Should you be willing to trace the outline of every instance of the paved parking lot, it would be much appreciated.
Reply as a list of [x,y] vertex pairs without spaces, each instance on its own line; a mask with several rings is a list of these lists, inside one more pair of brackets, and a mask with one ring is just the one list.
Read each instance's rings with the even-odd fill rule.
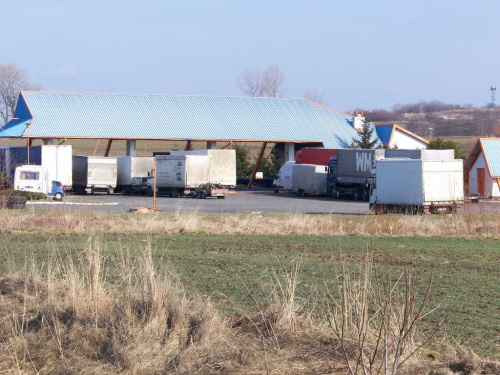
[[[300,198],[290,193],[282,193],[276,194],[270,189],[262,189],[258,190],[238,190],[224,199],[209,198],[205,199],[157,197],[157,208],[167,212],[198,212],[211,213],[234,212],[280,212],[326,214],[334,213],[347,214],[367,214],[369,210],[368,203],[364,202],[356,202],[348,200],[334,200],[327,197],[308,197]],[[141,196],[123,196],[119,194],[104,195],[96,194],[83,196],[66,196],[63,202],[55,202],[30,204],[28,207],[48,209],[81,210],[126,211],[132,208],[145,207],[153,207],[153,198]]]
[[[254,190],[238,190],[223,200],[214,198],[200,199],[186,197],[182,198],[157,197],[157,208],[165,212],[195,212],[212,213],[235,212],[278,212],[324,214],[370,214],[368,203],[349,200],[336,200],[326,197],[306,197],[300,198],[290,193],[282,193],[276,194],[270,189],[258,189]],[[153,199],[145,196],[124,196],[120,194],[97,194],[81,196],[66,196],[63,202],[28,202],[28,208],[37,209],[76,210],[90,210],[126,212],[132,208],[147,207],[153,207]],[[461,212],[479,214],[500,213],[500,201],[492,201],[487,200],[477,203],[468,203],[463,208]]]

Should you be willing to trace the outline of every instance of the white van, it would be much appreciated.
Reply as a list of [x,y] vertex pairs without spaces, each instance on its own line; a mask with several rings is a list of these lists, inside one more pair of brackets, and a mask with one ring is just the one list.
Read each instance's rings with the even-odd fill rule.
[[292,186],[293,166],[295,165],[295,161],[286,161],[280,169],[276,178],[273,182],[274,193],[278,193],[281,190],[288,191],[292,191]]

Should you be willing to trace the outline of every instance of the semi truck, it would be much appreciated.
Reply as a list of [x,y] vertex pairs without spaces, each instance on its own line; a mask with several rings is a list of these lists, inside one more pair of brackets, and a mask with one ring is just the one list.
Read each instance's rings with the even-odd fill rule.
[[384,149],[369,150],[365,149],[339,149],[336,156],[330,158],[326,180],[327,190],[327,194],[333,198],[338,198],[343,196],[350,197],[355,200],[360,200],[369,201],[370,187],[372,183],[372,170],[374,161],[384,157]]
[[41,148],[41,165],[47,169],[49,174],[49,180],[54,181],[58,181],[62,183],[66,191],[71,190],[73,185],[72,154],[72,145],[43,145]]
[[374,179],[370,197],[370,209],[379,214],[391,212],[404,213],[424,213],[455,212],[463,203],[464,198],[463,181],[463,160],[442,160],[402,159],[396,158],[376,160],[373,172]]
[[117,158],[113,157],[85,156],[78,156],[74,155],[72,160],[73,164],[73,189],[76,194],[85,194],[89,192],[92,194],[96,192],[104,192],[108,194],[113,192],[117,185]]
[[325,195],[327,191],[326,178],[328,167],[326,166],[307,164],[293,164],[292,187],[292,191],[300,197],[311,195]]
[[117,157],[117,183],[116,190],[120,191],[125,195],[129,195],[132,193],[147,193],[148,179],[150,177],[151,171],[154,167],[154,157],[138,157],[126,156],[126,157]]
[[[220,184],[211,182],[212,164],[212,156],[206,155],[190,155],[160,155],[155,157],[155,161],[156,165],[151,176],[148,180],[147,195],[152,196],[156,187],[156,194],[168,195],[174,198],[185,196],[195,196],[202,199],[209,197],[216,197],[223,200],[228,194],[228,188]],[[224,177],[218,170],[216,174],[218,180],[231,181],[232,171],[227,171],[231,176]]]
[[50,171],[45,167],[37,165],[25,165],[15,168],[14,189],[17,190],[33,192],[45,194],[52,197],[56,200],[61,201],[65,195],[64,187],[62,183],[50,178]]
[[321,165],[328,166],[330,158],[337,155],[337,149],[321,148],[305,147],[295,153],[295,162],[298,164],[308,164]]

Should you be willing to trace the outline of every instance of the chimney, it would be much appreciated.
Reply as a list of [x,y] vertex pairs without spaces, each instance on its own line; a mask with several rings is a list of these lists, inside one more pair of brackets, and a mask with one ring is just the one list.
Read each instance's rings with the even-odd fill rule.
[[358,131],[362,131],[365,121],[364,113],[362,111],[361,113],[356,110],[354,114],[353,125],[354,129]]

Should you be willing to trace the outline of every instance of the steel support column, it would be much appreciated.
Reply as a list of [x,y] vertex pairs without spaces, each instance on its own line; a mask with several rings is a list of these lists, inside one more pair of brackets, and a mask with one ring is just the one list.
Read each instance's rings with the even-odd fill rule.
[[136,156],[136,140],[126,140],[126,156],[132,156],[132,157]]
[[248,189],[251,189],[252,186],[257,172],[259,167],[265,150],[267,145],[267,142],[263,142],[260,152],[252,173],[250,179],[248,186]]
[[186,143],[184,150],[184,151],[188,151],[191,150],[191,140],[187,140]]
[[109,155],[110,150],[113,139],[109,139],[104,153],[104,157],[108,157]]
[[293,143],[285,143],[284,148],[285,152],[284,153],[284,159],[283,163],[289,161],[294,161],[295,159],[295,144]]

